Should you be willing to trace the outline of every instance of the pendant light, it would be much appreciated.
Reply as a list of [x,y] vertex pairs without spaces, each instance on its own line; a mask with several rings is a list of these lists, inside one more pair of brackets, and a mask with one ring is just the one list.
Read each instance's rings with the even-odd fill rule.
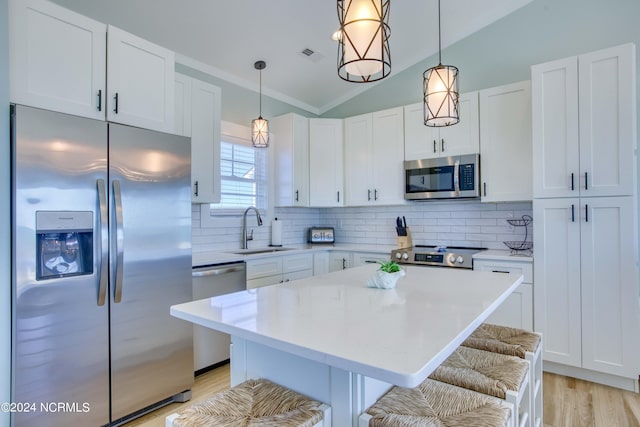
[[388,76],[391,70],[389,43],[390,30],[388,25],[390,0],[337,0],[337,9],[340,27],[336,37],[339,43],[338,54],[338,76],[344,80],[351,82],[365,83],[380,80]]
[[261,116],[261,99],[262,95],[261,90],[261,74],[266,65],[265,61],[255,61],[254,68],[260,71],[260,101],[259,118],[252,120],[251,135],[253,146],[257,148],[266,148],[269,144],[269,122]]
[[424,125],[432,127],[440,127],[453,125],[459,122],[459,100],[458,77],[458,67],[447,65],[442,65],[441,50],[440,0],[438,0],[438,30],[439,52],[439,65],[428,69],[423,74]]

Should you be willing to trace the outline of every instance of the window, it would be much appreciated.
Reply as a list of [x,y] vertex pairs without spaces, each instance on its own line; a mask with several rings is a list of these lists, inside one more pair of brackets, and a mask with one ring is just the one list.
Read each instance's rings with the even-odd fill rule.
[[267,150],[254,148],[249,140],[223,134],[221,140],[221,201],[217,204],[211,204],[211,210],[218,214],[223,213],[235,214],[240,209],[244,210],[249,206],[255,206],[264,211],[268,208]]

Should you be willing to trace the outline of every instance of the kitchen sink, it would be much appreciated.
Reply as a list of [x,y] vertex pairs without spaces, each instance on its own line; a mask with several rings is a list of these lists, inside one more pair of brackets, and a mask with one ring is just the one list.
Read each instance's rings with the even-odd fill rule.
[[273,253],[285,251],[293,249],[294,248],[276,247],[268,247],[266,248],[244,249],[233,251],[228,251],[228,253],[239,255],[264,254],[265,253]]

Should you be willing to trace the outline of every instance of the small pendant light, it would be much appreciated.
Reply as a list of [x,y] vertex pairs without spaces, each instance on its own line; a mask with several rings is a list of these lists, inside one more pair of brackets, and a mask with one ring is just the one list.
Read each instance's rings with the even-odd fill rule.
[[458,67],[447,65],[442,65],[441,54],[440,2],[440,0],[438,0],[438,21],[439,55],[439,65],[428,69],[423,74],[424,125],[432,127],[441,127],[453,125],[459,122],[459,100],[458,77]]
[[269,144],[269,122],[261,116],[261,74],[266,65],[265,61],[260,60],[254,63],[254,68],[260,71],[260,101],[259,118],[252,120],[251,135],[253,146],[257,148],[266,148]]
[[337,0],[337,9],[340,27],[335,37],[339,41],[338,56],[338,76],[344,80],[351,82],[365,83],[380,80],[388,76],[391,70],[389,43],[390,30],[388,25],[390,0]]

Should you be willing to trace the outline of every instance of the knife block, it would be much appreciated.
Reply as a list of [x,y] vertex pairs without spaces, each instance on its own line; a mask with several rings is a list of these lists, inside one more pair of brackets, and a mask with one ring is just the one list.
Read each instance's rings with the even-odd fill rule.
[[409,227],[406,228],[407,235],[405,236],[397,236],[397,244],[398,248],[409,248],[413,246],[411,234]]

